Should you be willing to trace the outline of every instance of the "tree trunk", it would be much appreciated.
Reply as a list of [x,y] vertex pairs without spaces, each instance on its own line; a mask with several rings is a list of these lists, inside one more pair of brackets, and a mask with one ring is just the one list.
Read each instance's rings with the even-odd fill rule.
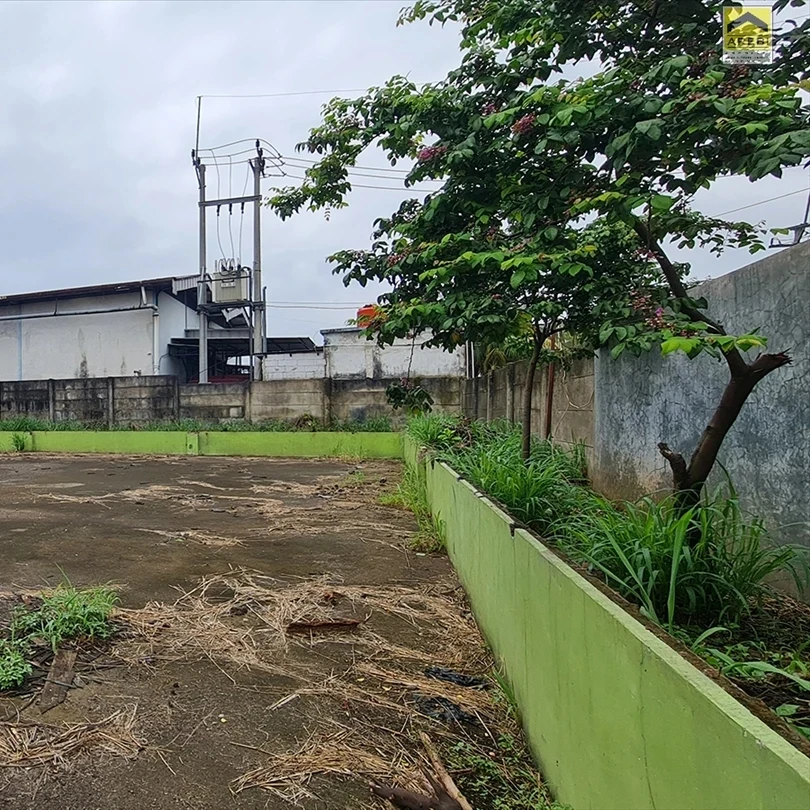
[[[725,437],[735,422],[745,402],[760,380],[773,371],[792,362],[787,353],[761,354],[750,364],[739,350],[733,348],[724,355],[731,377],[723,393],[721,400],[701,437],[688,465],[681,454],[672,450],[664,443],[659,444],[659,450],[669,463],[672,470],[678,508],[682,514],[698,505],[707,479],[716,461],[718,453]],[[658,261],[671,293],[681,302],[681,311],[693,321],[707,324],[711,334],[726,335],[723,326],[693,306],[689,299],[688,291],[675,266],[666,255],[660,243],[642,220],[635,220],[634,227],[636,233]]]
[[533,392],[534,381],[537,367],[539,362],[543,339],[535,327],[533,352],[528,367],[523,395],[522,412],[522,457],[525,462],[529,460],[531,449],[531,427]]
[[677,505],[680,512],[684,513],[698,505],[707,479],[715,463],[723,441],[739,415],[743,406],[759,381],[773,371],[791,362],[787,353],[761,355],[751,363],[739,363],[740,356],[729,362],[732,373],[731,378],[725,388],[720,401],[709,423],[706,427],[687,465],[682,455],[673,451],[665,443],[659,444],[659,450],[669,463],[672,471]]

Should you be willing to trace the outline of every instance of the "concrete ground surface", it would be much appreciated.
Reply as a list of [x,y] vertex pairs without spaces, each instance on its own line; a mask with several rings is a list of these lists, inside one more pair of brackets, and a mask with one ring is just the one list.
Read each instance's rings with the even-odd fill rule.
[[[409,513],[377,504],[378,493],[393,489],[401,473],[398,463],[214,458],[49,457],[20,455],[0,458],[0,480],[3,496],[0,512],[0,596],[11,601],[21,593],[55,585],[66,578],[77,588],[115,582],[124,608],[139,609],[151,602],[171,603],[205,577],[245,568],[290,584],[325,577],[341,586],[455,587],[446,557],[414,554],[406,546],[416,523]],[[232,794],[232,781],[266,761],[268,754],[296,747],[321,723],[338,725],[357,708],[325,696],[303,696],[279,707],[277,700],[292,688],[284,677],[266,670],[242,668],[201,656],[160,657],[123,663],[111,654],[110,665],[86,676],[81,688],[70,689],[64,703],[41,715],[34,700],[0,698],[0,720],[57,725],[96,721],[119,709],[134,710],[141,751],[131,760],[91,749],[57,767],[25,769],[5,768],[0,773],[0,807],[66,810],[117,810],[290,807],[289,801],[260,788]],[[353,665],[352,644],[299,644],[286,654],[312,668],[313,682]],[[366,788],[355,780],[325,778],[312,784],[316,798],[306,806],[337,810],[373,806]],[[370,609],[364,626],[387,642],[422,647],[429,662],[433,644],[415,625]]]

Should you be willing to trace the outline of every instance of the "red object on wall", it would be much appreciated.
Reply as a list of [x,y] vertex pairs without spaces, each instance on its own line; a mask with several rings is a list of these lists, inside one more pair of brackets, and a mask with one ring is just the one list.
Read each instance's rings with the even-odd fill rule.
[[376,304],[366,304],[357,310],[357,326],[364,328],[368,327],[373,320],[377,317],[379,309]]

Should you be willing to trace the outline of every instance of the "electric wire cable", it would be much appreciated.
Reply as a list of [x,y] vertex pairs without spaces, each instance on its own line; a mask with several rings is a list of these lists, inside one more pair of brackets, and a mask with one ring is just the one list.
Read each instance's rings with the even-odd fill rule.
[[740,207],[723,212],[712,216],[715,218],[722,217],[734,213],[752,208],[757,206],[775,201],[798,194],[803,193],[808,189],[802,188],[790,192],[756,202]]
[[[241,212],[238,239],[239,255],[241,258],[242,252],[242,236],[245,213],[244,208],[244,202],[241,206]],[[247,167],[245,181],[243,188],[242,197],[246,196],[246,192],[250,177],[251,171],[250,166]]]
[[[352,168],[370,171],[389,172],[393,173],[410,174],[411,170],[381,167],[373,167],[356,165]],[[320,162],[319,160],[312,159],[295,156],[286,156],[282,155],[283,160],[296,161],[311,164],[316,164]]]
[[[233,217],[232,213],[233,209],[233,204],[229,205],[228,227],[231,252],[231,258],[236,259],[235,253],[233,234]],[[230,199],[233,195],[232,186],[232,177],[233,165],[231,161],[229,161],[229,187],[228,196]]]
[[[223,260],[225,260],[225,253],[222,245],[220,231],[220,212],[218,207],[216,212],[217,216],[216,223],[216,232],[217,240],[221,255]],[[217,180],[217,199],[221,199],[221,182],[219,166],[215,157],[214,158],[214,165],[216,170]]]
[[[384,190],[392,190],[408,192],[413,192],[427,194],[432,194],[437,193],[441,189],[427,189],[411,188],[403,186],[384,186],[352,183],[352,188],[362,188]],[[291,174],[287,174],[284,176],[294,179],[306,181],[306,177]]]

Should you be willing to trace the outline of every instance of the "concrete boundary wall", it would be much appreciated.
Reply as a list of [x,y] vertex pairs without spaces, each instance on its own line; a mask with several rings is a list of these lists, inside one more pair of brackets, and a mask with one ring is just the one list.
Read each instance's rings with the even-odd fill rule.
[[[145,377],[120,377],[12,382],[0,382],[0,419],[30,417],[57,422],[73,421],[87,425],[128,426],[190,419],[210,423],[245,420],[255,423],[270,420],[293,421],[304,418],[313,418],[328,423],[364,420],[375,417],[387,417],[396,422],[403,420],[402,412],[394,412],[387,400],[386,388],[394,380],[357,378],[339,380],[317,379],[271,380],[240,383],[180,384],[174,375]],[[432,377],[421,381],[433,397],[435,411],[456,413],[461,411],[466,381],[460,377]]]
[[357,432],[213,432],[145,431],[47,431],[27,433],[0,432],[0,452],[14,452],[14,436],[23,437],[26,452],[67,453],[77,454],[92,453],[113,454],[254,456],[261,457],[305,457],[402,458],[402,436],[397,433]]
[[545,776],[560,801],[581,810],[806,810],[810,804],[810,760],[528,533],[515,527],[514,521],[445,465],[422,462],[413,443],[405,440],[405,458],[425,476],[431,510],[444,524],[449,554],[470,599],[476,619],[512,685],[527,736]]
[[[788,351],[794,362],[769,375],[757,385],[723,443],[717,465],[709,481],[710,490],[731,478],[744,510],[763,519],[773,539],[780,543],[810,546],[810,270],[810,242],[805,242],[697,286],[692,294],[708,299],[708,313],[733,335],[757,328],[768,338],[768,351]],[[603,348],[597,358],[576,361],[570,369],[557,371],[551,405],[553,438],[561,444],[584,443],[593,487],[610,498],[634,500],[644,495],[671,491],[672,477],[667,461],[661,456],[657,445],[663,441],[688,459],[717,406],[729,378],[725,362],[706,355],[690,360],[681,354],[662,357],[657,349],[636,358],[627,352],[614,361]],[[506,418],[518,422],[527,364],[520,362],[468,381],[463,413],[482,419]],[[544,436],[548,391],[548,369],[540,369],[535,379],[531,428],[536,436]]]

